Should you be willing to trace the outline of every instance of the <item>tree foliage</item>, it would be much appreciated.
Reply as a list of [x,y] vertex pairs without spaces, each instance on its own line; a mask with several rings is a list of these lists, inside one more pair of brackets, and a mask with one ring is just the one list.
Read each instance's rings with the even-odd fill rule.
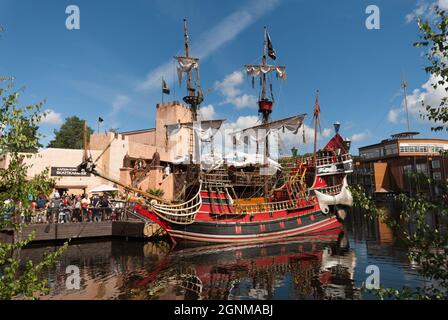
[[[398,218],[392,216],[379,208],[371,197],[367,196],[365,191],[360,185],[351,188],[354,199],[354,206],[363,209],[368,218],[376,218],[385,223],[392,229],[396,237],[408,250],[408,259],[418,266],[417,271],[424,277],[430,281],[427,285],[413,289],[406,287],[395,289],[382,287],[371,291],[382,299],[386,298],[427,300],[428,299],[448,299],[448,234],[444,228],[448,214],[448,201],[443,196],[433,200],[422,194],[418,194],[412,197],[402,194],[395,196],[396,202],[402,206]],[[436,215],[438,222],[431,221],[429,215]]]
[[[84,149],[84,142],[83,138],[84,132],[84,121],[76,116],[72,116],[65,119],[65,121],[62,125],[59,130],[54,130],[55,138],[49,143],[48,147],[51,148],[78,149]],[[89,138],[93,131],[90,127],[87,127],[87,138]]]
[[155,189],[148,189],[147,192],[148,193],[152,195],[160,198],[164,196],[165,193],[163,189],[153,188]]
[[[440,86],[448,92],[448,41],[448,17],[445,11],[436,6],[435,9],[436,18],[435,22],[418,20],[418,25],[420,32],[420,41],[416,42],[413,46],[429,48],[426,54],[429,64],[425,69],[426,72],[432,75],[435,82],[431,84],[435,90]],[[422,100],[422,104],[428,113],[421,116],[432,121],[437,125],[431,128],[434,131],[448,130],[448,97],[443,97],[438,105],[427,105]]]
[[66,248],[64,247],[51,254],[46,254],[39,263],[35,264],[30,261],[22,262],[20,258],[20,250],[32,240],[34,234],[25,239],[20,239],[21,233],[21,217],[33,214],[29,200],[29,196],[36,197],[41,194],[49,194],[56,182],[48,177],[48,169],[32,178],[27,178],[27,173],[30,166],[23,161],[33,155],[21,153],[25,150],[35,150],[39,144],[39,137],[35,135],[30,135],[29,128],[35,128],[43,116],[41,112],[42,103],[21,107],[17,106],[21,92],[14,90],[14,81],[3,78],[0,82],[0,159],[7,160],[7,167],[0,170],[0,229],[10,228],[17,231],[18,238],[12,243],[0,243],[0,299],[27,298],[36,298],[35,293],[47,291],[47,282],[41,278],[43,270],[53,264],[56,258]]

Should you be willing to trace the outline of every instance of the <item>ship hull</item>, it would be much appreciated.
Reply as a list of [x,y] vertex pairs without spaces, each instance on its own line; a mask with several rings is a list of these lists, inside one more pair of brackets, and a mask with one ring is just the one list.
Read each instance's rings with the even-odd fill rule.
[[[273,231],[265,232],[250,232],[249,229],[258,229],[261,224],[257,224],[249,226],[242,225],[238,226],[230,226],[219,224],[212,227],[205,223],[196,222],[190,228],[178,229],[171,229],[166,231],[177,241],[189,241],[215,243],[225,243],[234,242],[243,243],[250,242],[267,241],[300,235],[306,235],[318,233],[333,229],[340,229],[342,225],[335,217],[330,217],[305,225],[298,225]],[[223,233],[221,229],[241,229],[241,231],[229,232]],[[290,222],[285,221],[285,224]],[[279,225],[281,222],[277,222]],[[215,232],[211,232],[213,229]]]
[[187,225],[175,224],[160,220],[156,215],[137,206],[136,211],[158,223],[169,235],[175,242],[182,242],[186,241],[191,242],[220,243],[245,243],[274,240],[284,238],[300,235],[309,235],[335,229],[341,229],[342,223],[332,214],[325,215],[319,209],[309,210],[305,213],[299,212],[288,214],[274,215],[268,219],[253,221],[249,221],[243,218],[239,221],[235,221],[235,218],[221,216],[214,221],[213,215],[199,214],[195,222]]

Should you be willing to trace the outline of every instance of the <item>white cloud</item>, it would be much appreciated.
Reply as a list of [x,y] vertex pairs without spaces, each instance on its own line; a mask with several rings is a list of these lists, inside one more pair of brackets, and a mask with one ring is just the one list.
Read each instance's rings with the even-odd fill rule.
[[209,104],[209,105],[200,108],[199,111],[200,116],[202,120],[211,120],[216,119],[216,115],[217,116],[213,105]]
[[261,124],[261,122],[258,116],[239,116],[236,121],[232,122],[225,123],[225,128],[238,129],[243,129],[247,128]]
[[238,109],[240,109],[248,107],[254,107],[254,109],[257,105],[257,103],[258,99],[255,96],[251,95],[243,94],[242,96],[236,97],[231,101],[236,107]]
[[62,118],[61,113],[58,113],[51,109],[47,109],[46,111],[45,109],[46,116],[42,118],[41,122],[42,124],[55,125],[60,125],[63,123],[63,119]]
[[361,142],[371,138],[372,136],[370,132],[368,131],[364,131],[366,132],[357,133],[353,134],[350,139],[353,143]]
[[[248,4],[243,6],[238,10],[232,13],[197,37],[197,41],[191,44],[192,48],[192,53],[201,59],[204,59],[227,43],[231,41],[239,35],[244,30],[262,16],[277,6],[280,0],[266,0],[261,2],[257,0],[251,0]],[[149,72],[145,80],[137,86],[137,90],[154,90],[160,88],[160,83],[163,76],[170,84],[173,80],[172,68],[173,68],[171,60]]]
[[239,71],[235,71],[227,76],[221,82],[217,81],[215,84],[215,88],[217,88],[223,96],[225,100],[220,104],[225,104],[227,103],[232,104],[238,109],[249,107],[256,107],[258,99],[254,95],[243,94],[239,86],[243,83],[244,79],[243,72]]
[[[435,107],[439,106],[442,99],[447,96],[447,94],[443,86],[439,86],[435,90],[432,84],[436,83],[440,79],[431,75],[427,82],[422,85],[421,88],[415,89],[412,94],[407,96],[408,106],[409,113],[413,116],[420,121],[429,122],[429,120],[423,120],[420,115],[423,114],[427,114],[424,105],[429,105]],[[401,105],[404,106],[404,101]]]
[[130,99],[128,96],[120,94],[121,95],[117,95],[112,102],[112,111],[110,112],[114,113],[118,112],[128,105],[130,103]]
[[438,5],[441,9],[446,10],[448,10],[448,0],[438,0]]
[[[407,97],[408,111],[411,118],[423,123],[433,123],[427,119],[424,119],[420,116],[426,114],[425,106],[428,105],[435,107],[439,106],[442,99],[447,96],[447,94],[443,86],[438,86],[435,90],[432,84],[437,83],[439,79],[431,75],[430,78],[419,88],[413,90]],[[388,111],[388,121],[392,123],[406,123],[405,103],[403,99],[399,108],[395,107]]]
[[229,98],[233,98],[237,96],[241,93],[241,90],[237,87],[240,86],[243,82],[243,73],[240,71],[236,71],[226,76],[225,77],[222,82],[216,82],[215,87],[220,90],[220,91],[225,97]]
[[401,109],[390,109],[388,113],[388,121],[392,123],[398,123],[400,112],[401,114]]
[[416,19],[421,18],[425,20],[432,20],[435,18],[435,14],[434,9],[435,5],[439,6],[442,10],[448,10],[448,0],[440,0],[434,1],[422,0],[418,0],[416,6],[413,11],[405,16],[406,23],[414,22]]

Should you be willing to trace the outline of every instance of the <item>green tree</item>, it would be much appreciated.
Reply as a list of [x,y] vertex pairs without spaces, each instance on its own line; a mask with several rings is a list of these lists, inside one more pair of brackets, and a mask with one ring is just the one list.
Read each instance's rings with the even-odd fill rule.
[[[22,118],[17,120],[21,122],[21,125],[14,128],[9,132],[9,134],[14,135],[20,134],[16,131],[18,130],[22,130],[21,134],[25,135],[24,136],[28,137],[28,139],[32,140],[36,137],[38,139],[42,136],[38,133],[39,126],[36,124],[31,124],[26,118],[22,117]],[[14,148],[20,152],[27,153],[35,153],[37,152],[39,148],[43,147],[43,145],[39,143],[39,139],[36,144],[32,146],[15,146]]]
[[[445,11],[436,6],[434,10],[437,17],[434,22],[418,20],[418,26],[421,33],[420,38],[421,40],[415,43],[413,46],[429,48],[426,54],[429,64],[425,69],[426,72],[433,76],[434,82],[431,84],[435,90],[440,86],[448,92],[448,41],[448,17]],[[437,125],[431,128],[433,131],[448,130],[448,96],[442,98],[438,105],[426,105],[423,100],[422,103],[428,114],[421,114],[422,117],[433,121]]]
[[154,196],[161,198],[163,197],[165,193],[163,189],[160,189],[157,188],[153,189],[148,189],[147,192],[148,193]]
[[28,199],[29,195],[36,197],[40,194],[50,194],[55,181],[48,177],[48,169],[32,178],[27,178],[27,172],[30,166],[25,164],[24,159],[33,155],[22,154],[22,150],[35,150],[39,144],[37,135],[30,135],[29,128],[35,128],[42,118],[41,108],[42,104],[30,105],[22,107],[17,106],[19,97],[21,92],[14,90],[13,80],[4,78],[0,81],[0,159],[8,159],[8,167],[0,169],[0,229],[11,228],[17,231],[18,237],[11,243],[0,243],[0,300],[18,298],[37,298],[36,293],[44,293],[48,291],[46,280],[42,279],[43,271],[54,263],[55,259],[59,256],[66,246],[52,253],[44,255],[39,263],[35,264],[31,261],[20,261],[20,249],[27,245],[33,238],[33,234],[25,239],[21,239],[21,215],[28,215],[32,213],[31,206]]
[[[54,140],[51,141],[48,146],[50,148],[79,149],[83,149],[84,147],[83,137],[84,127],[84,121],[76,116],[72,116],[65,119],[64,123],[59,130],[54,131],[55,136]],[[87,138],[89,138],[93,131],[90,127],[87,127]]]

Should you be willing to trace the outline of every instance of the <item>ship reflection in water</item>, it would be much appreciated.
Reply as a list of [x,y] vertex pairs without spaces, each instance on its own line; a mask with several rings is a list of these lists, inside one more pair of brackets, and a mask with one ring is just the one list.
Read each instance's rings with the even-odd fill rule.
[[[359,218],[349,219],[344,232],[334,231],[319,235],[286,239],[272,243],[231,246],[223,245],[171,247],[166,243],[146,243],[137,241],[112,240],[93,243],[89,242],[70,245],[58,263],[47,275],[51,290],[50,294],[41,299],[186,299],[191,300],[204,299],[371,299],[371,295],[360,290],[367,277],[366,266],[376,264],[381,269],[381,284],[387,287],[422,286],[424,282],[407,258],[404,250],[395,245],[390,231],[378,222],[363,219]],[[70,264],[80,268],[81,284],[79,290],[69,290],[66,286],[66,268]],[[36,260],[44,251],[55,247],[33,247],[22,250],[22,258]]]
[[219,245],[204,247],[188,248],[172,251],[169,256],[169,266],[159,272],[154,282],[151,276],[138,282],[137,285],[145,285],[149,299],[217,299],[221,300],[236,299],[325,299],[334,298],[351,299],[359,297],[359,292],[354,287],[353,274],[355,263],[354,252],[349,250],[347,241],[342,232],[309,237],[293,238],[276,243],[244,245],[237,246]]

